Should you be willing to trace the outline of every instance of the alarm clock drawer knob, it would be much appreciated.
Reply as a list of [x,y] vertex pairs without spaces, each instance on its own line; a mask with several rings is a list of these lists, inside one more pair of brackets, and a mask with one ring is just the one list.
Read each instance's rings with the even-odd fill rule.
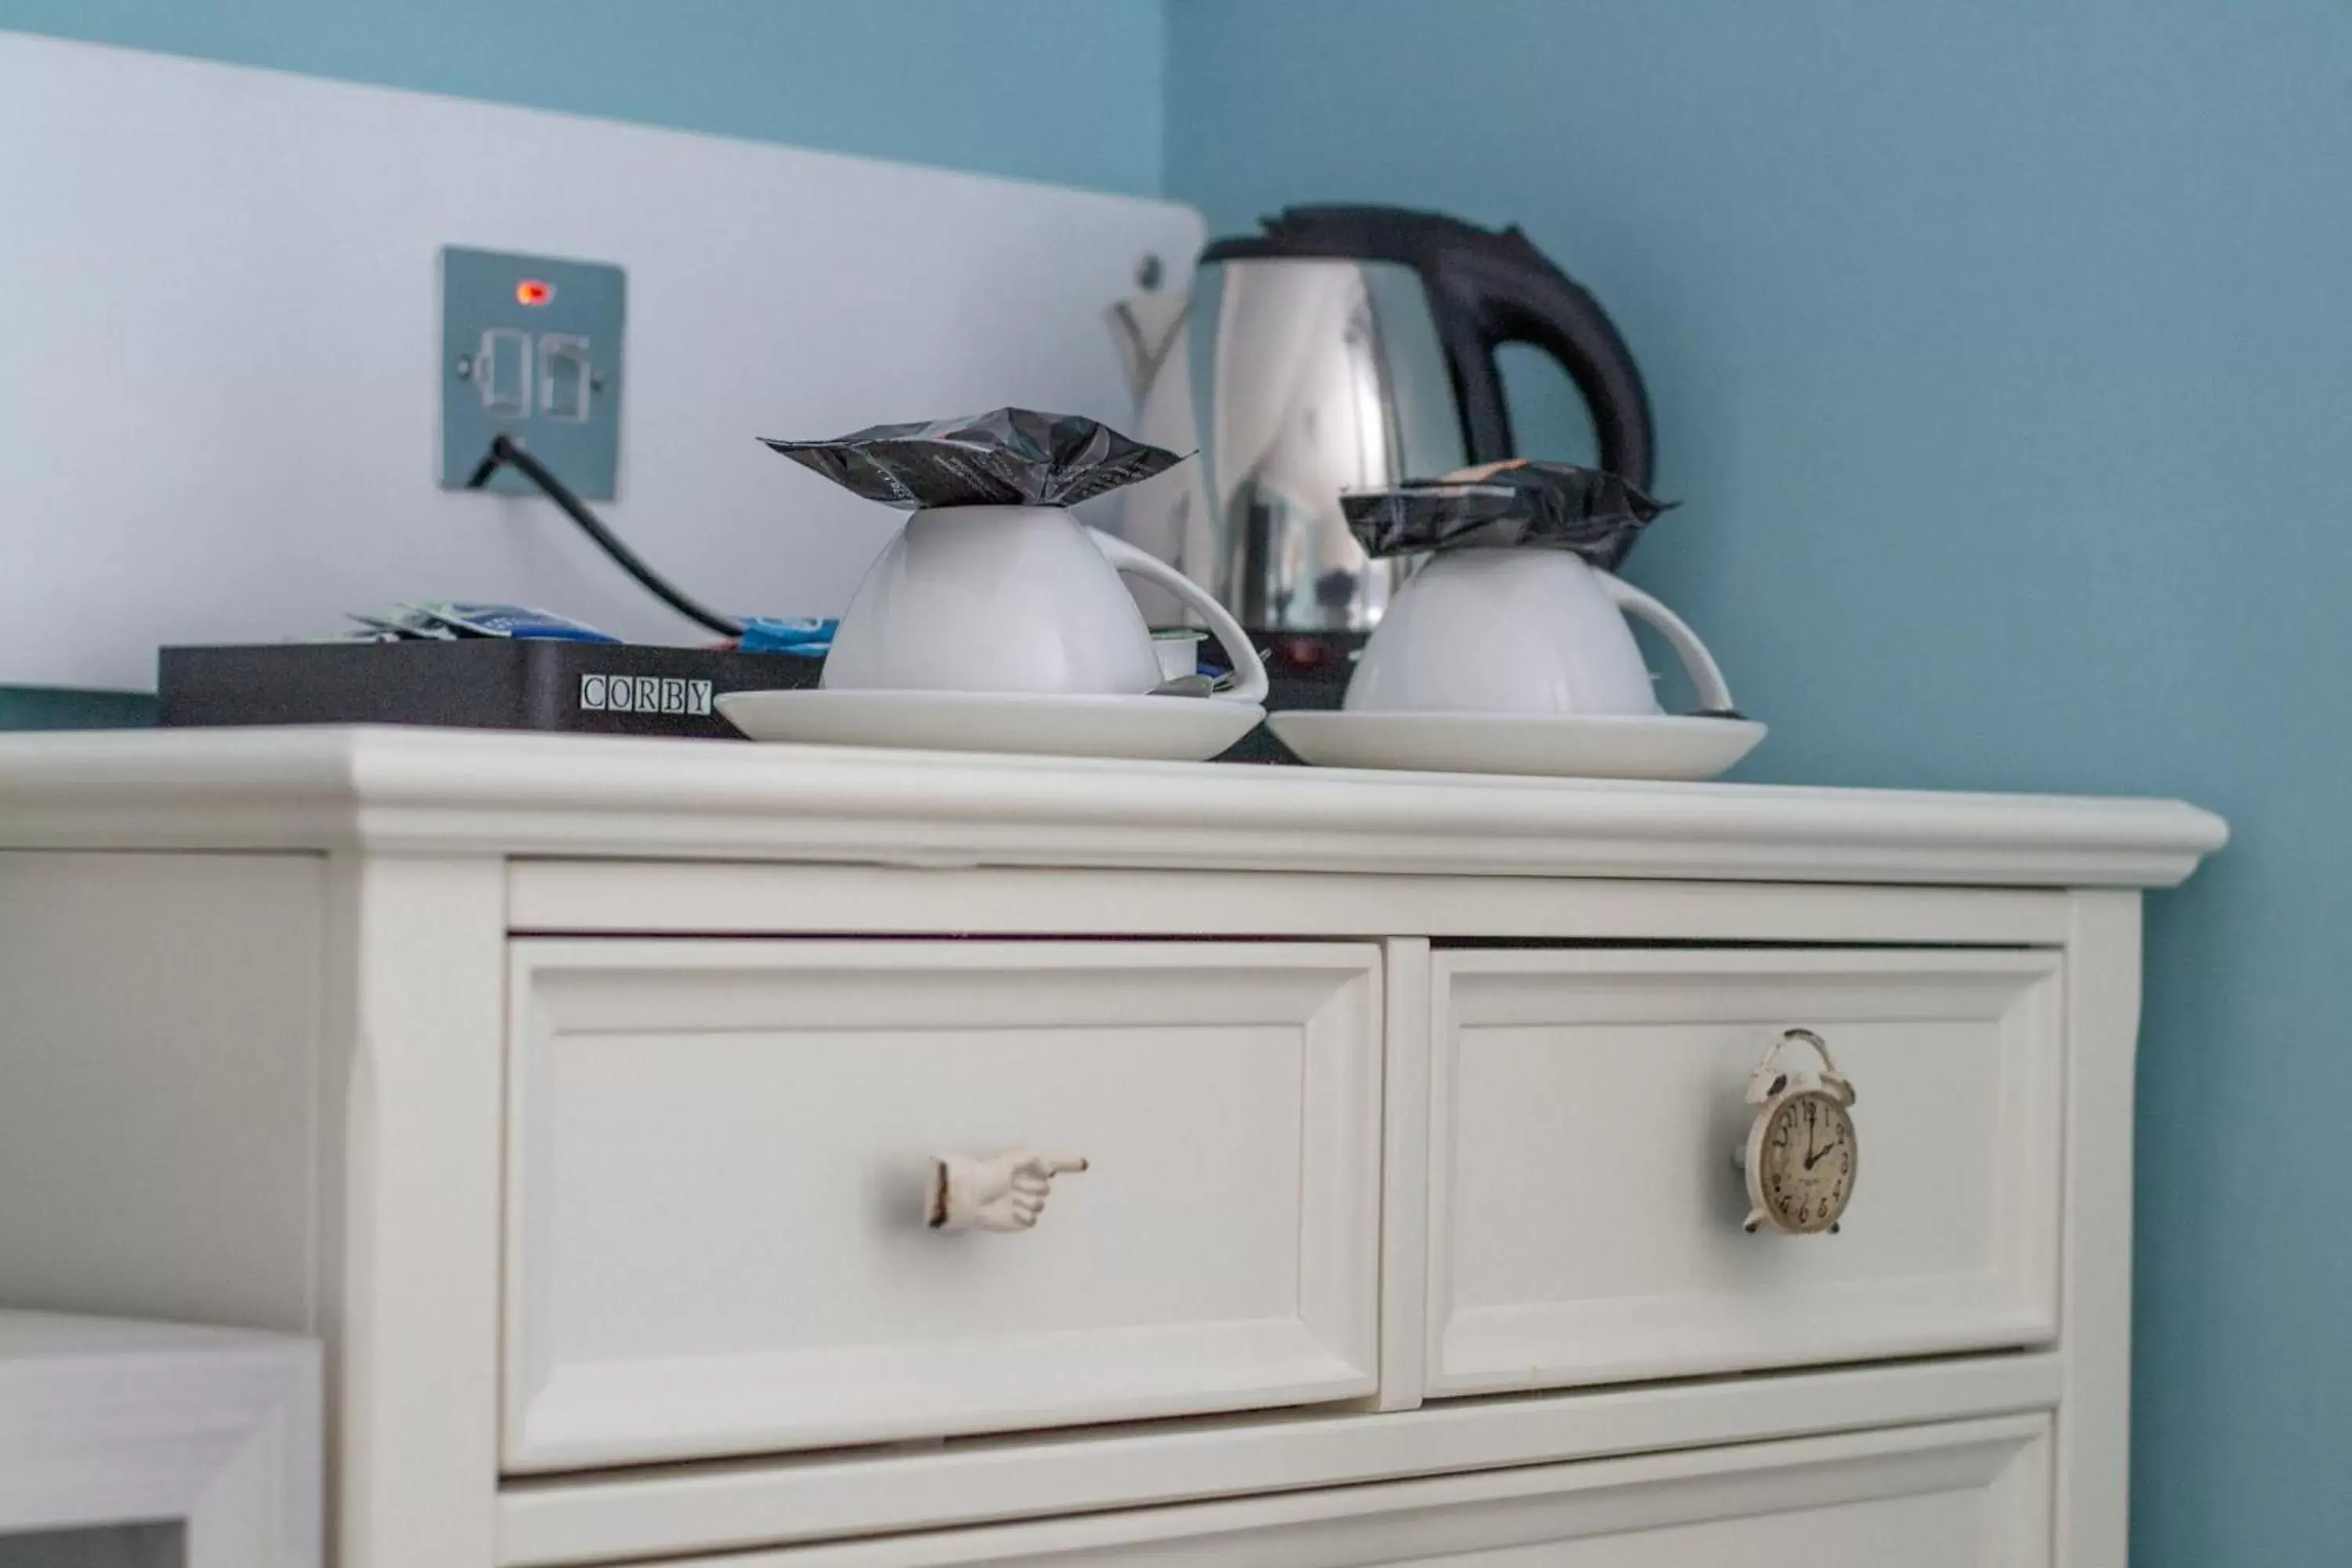
[[[1751,1207],[1743,1227],[1751,1234],[1768,1226],[1786,1235],[1836,1234],[1852,1197],[1858,1162],[1858,1142],[1850,1109],[1856,1097],[1852,1084],[1837,1070],[1827,1042],[1814,1030],[1790,1027],[1773,1040],[1751,1075],[1746,1099],[1757,1110],[1748,1135],[1734,1157],[1745,1174]],[[1811,1067],[1783,1059],[1784,1047],[1804,1045],[1818,1065]]]

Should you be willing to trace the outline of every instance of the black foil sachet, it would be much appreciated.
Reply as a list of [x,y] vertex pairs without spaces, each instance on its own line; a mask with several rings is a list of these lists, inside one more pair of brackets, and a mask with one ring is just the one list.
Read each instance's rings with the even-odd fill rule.
[[1410,480],[1385,489],[1345,492],[1340,501],[1350,530],[1370,556],[1379,557],[1472,547],[1565,548],[1605,567],[1621,559],[1642,529],[1673,504],[1656,500],[1616,475],[1566,463],[1518,459],[1456,471],[1435,480]]
[[989,505],[1072,505],[1157,474],[1184,459],[1181,456],[1136,441],[1091,418],[1006,407],[974,416],[922,423],[877,426],[832,440],[764,440],[771,448],[814,470],[862,497],[906,510]]

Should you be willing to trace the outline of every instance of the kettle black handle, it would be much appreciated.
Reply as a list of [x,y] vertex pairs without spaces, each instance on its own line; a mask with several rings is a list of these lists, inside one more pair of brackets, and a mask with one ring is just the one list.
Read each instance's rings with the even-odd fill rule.
[[1496,233],[1462,225],[1424,262],[1423,270],[1460,400],[1469,459],[1479,464],[1518,457],[1495,351],[1504,344],[1525,343],[1545,352],[1568,373],[1590,409],[1599,446],[1598,467],[1645,489],[1651,484],[1654,457],[1653,426],[1645,388],[1628,347],[1599,303],[1543,255],[1515,226]]

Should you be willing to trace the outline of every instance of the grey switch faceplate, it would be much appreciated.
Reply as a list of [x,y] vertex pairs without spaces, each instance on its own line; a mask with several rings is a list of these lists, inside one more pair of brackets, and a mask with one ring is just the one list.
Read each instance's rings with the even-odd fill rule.
[[[616,491],[626,280],[621,268],[608,265],[450,247],[441,251],[441,486],[461,489],[501,430],[519,441],[577,494],[587,500],[612,500]],[[502,493],[536,494],[529,481],[509,468],[495,474],[487,488]]]

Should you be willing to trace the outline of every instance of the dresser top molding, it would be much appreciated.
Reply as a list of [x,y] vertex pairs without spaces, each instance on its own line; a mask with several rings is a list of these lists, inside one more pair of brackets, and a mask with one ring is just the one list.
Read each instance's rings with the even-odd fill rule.
[[2174,886],[2228,838],[2221,818],[2179,801],[1519,778],[864,751],[665,740],[363,727],[34,732],[0,737],[0,848],[251,849],[849,863],[919,867],[1090,867],[2076,887]]

